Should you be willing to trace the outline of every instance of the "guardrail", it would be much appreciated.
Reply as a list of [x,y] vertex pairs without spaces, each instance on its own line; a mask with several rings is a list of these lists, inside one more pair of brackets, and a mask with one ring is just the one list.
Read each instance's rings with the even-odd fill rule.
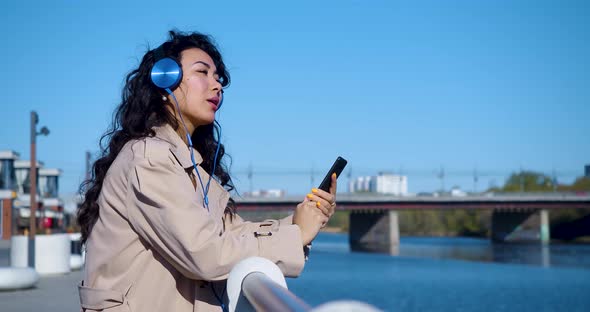
[[278,311],[291,311],[302,312],[311,310],[311,306],[310,306],[287,289],[282,287],[269,278],[266,274],[259,272],[254,272],[247,275],[244,279],[242,285],[242,290],[245,296],[253,307],[258,311],[269,311],[273,310]]
[[237,311],[241,312],[260,311],[291,311],[298,312],[302,311],[323,312],[347,311],[370,312],[375,312],[380,310],[368,304],[356,301],[336,301],[323,304],[315,308],[313,308],[294,294],[288,290],[284,276],[278,267],[271,261],[267,259],[259,257],[252,257],[239,262],[231,271],[228,279],[227,290],[229,301],[229,312]]

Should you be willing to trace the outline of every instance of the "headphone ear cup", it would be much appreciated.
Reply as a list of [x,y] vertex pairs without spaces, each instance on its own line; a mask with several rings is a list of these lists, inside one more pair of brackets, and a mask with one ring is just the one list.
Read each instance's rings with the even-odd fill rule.
[[158,87],[162,89],[168,89],[173,90],[179,84],[182,79],[182,69],[179,63],[175,60],[169,57],[165,57],[157,61],[152,68],[150,76],[153,83]]

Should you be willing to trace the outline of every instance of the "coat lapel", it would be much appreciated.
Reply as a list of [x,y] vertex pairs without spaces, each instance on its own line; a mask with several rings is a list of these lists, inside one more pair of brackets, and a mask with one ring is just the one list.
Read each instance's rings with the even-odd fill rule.
[[[187,145],[170,125],[166,124],[159,127],[155,127],[156,137],[163,139],[171,144],[170,150],[180,166],[186,171],[191,172],[196,176],[191,159],[189,147]],[[210,213],[215,220],[220,220],[222,216],[229,199],[229,194],[215,179],[211,179],[208,193]],[[205,188],[209,179],[209,175],[200,165],[203,161],[203,160],[199,152],[193,148],[194,159]],[[202,196],[201,182],[197,179],[197,193]],[[200,202],[203,202],[202,197]]]

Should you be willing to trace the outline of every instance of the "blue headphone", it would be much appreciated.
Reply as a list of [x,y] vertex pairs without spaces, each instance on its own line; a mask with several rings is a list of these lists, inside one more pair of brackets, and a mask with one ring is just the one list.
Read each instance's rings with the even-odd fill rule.
[[178,61],[171,57],[166,57],[164,49],[164,43],[157,48],[153,51],[154,57],[155,62],[151,70],[151,79],[154,84],[159,88],[164,89],[172,89],[176,88],[182,79],[182,68]]
[[[179,104],[172,90],[178,86],[182,79],[182,68],[179,62],[175,59],[165,55],[164,46],[166,42],[153,51],[155,62],[151,70],[150,76],[153,84],[159,88],[164,90],[171,96],[175,103],[178,111],[180,112]],[[183,119],[182,114],[180,114],[180,119],[185,130],[192,163],[202,188],[204,196],[203,200],[208,211],[209,211],[208,201],[208,193],[211,179],[214,174],[221,142],[221,127],[217,121],[218,120],[213,121],[217,124],[217,132],[218,142],[214,158],[213,167],[206,186],[202,181],[194,158],[193,145],[191,138]],[[221,90],[222,96],[219,104],[218,105],[218,110],[220,109],[223,102],[223,90]]]

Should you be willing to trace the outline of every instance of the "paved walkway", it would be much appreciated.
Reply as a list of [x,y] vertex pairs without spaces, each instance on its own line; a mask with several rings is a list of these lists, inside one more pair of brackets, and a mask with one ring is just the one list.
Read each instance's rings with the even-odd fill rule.
[[[0,291],[0,311],[13,312],[19,312],[42,311],[48,312],[69,311],[80,311],[77,287],[77,283],[81,280],[82,276],[81,271],[74,271],[70,273],[62,275],[42,276],[35,288],[25,290],[11,291]],[[0,266],[4,267],[10,265],[10,241],[6,241],[0,240]]]

